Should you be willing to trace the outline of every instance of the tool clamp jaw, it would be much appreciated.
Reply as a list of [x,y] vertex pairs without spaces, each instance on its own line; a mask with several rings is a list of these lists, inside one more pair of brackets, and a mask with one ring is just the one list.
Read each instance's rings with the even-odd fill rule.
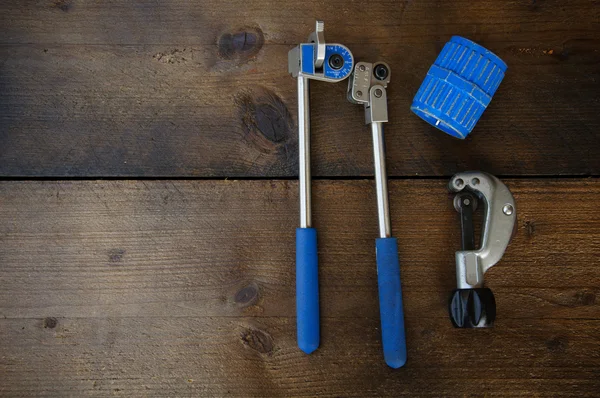
[[302,43],[292,49],[288,52],[288,71],[294,77],[304,77],[309,79],[318,80],[329,82],[338,82],[344,80],[352,73],[354,61],[353,55],[346,46],[339,44],[326,44],[324,38],[324,22],[317,20],[315,32],[311,33],[308,39],[309,43]]
[[360,104],[364,104],[365,108],[365,120],[366,124],[375,123],[388,122],[387,97],[386,89],[391,79],[391,71],[389,65],[383,62],[378,62],[374,64],[365,62],[358,62],[355,66],[351,79],[349,81],[347,97],[351,103]]
[[[454,206],[461,215],[462,250],[455,253],[457,286],[450,300],[450,313],[453,324],[457,327],[487,327],[492,326],[496,314],[494,297],[491,290],[483,287],[485,272],[499,261],[503,255],[514,233],[516,225],[516,207],[514,198],[509,189],[497,178],[489,174],[481,172],[465,172],[454,175],[449,184],[449,191],[457,193],[454,200]],[[474,238],[472,214],[477,205],[477,200],[482,201],[484,208],[484,221],[482,229],[480,247],[476,249],[474,243]]]

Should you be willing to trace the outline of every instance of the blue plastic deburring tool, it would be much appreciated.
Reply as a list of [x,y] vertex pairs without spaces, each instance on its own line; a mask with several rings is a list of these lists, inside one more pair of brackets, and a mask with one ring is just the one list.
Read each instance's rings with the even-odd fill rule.
[[315,228],[296,228],[296,295],[297,317],[297,338],[299,348],[306,353],[310,354],[318,348],[320,342],[319,319],[319,295],[318,272],[317,239],[317,233]]
[[412,103],[411,110],[428,123],[452,136],[463,139],[470,133],[488,105],[504,77],[507,66],[499,57],[478,44],[459,36],[453,36],[444,47],[434,63],[429,70]]
[[376,253],[379,295],[379,301],[384,359],[388,366],[395,368],[400,368],[406,363],[407,357],[406,342],[399,264],[397,238],[378,238],[376,241]]

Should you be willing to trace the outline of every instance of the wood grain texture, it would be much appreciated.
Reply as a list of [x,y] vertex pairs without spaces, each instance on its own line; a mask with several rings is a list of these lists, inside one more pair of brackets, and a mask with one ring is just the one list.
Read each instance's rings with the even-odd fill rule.
[[600,308],[599,303],[600,183],[597,179],[541,180],[505,180],[515,195],[519,213],[518,232],[502,261],[485,276],[498,301],[498,321],[492,330],[453,330],[447,317],[446,301],[455,284],[453,253],[459,245],[459,223],[443,181],[395,180],[390,185],[393,230],[399,239],[410,362],[399,372],[386,367],[381,357],[374,249],[376,221],[373,181],[318,181],[314,188],[315,220],[319,233],[322,322],[322,346],[314,355],[306,356],[296,348],[294,309],[294,231],[297,221],[297,184],[290,181],[140,181],[0,182],[0,360],[0,393],[4,396],[37,395],[72,396],[343,396],[455,395],[595,396],[600,388]]
[[[76,0],[4,2],[0,3],[0,176],[108,176],[289,177],[297,174],[296,102],[295,82],[287,73],[287,50],[306,38],[317,17],[326,20],[327,40],[347,43],[358,60],[386,60],[394,71],[389,93],[390,123],[386,124],[388,167],[390,176],[448,176],[465,169],[481,169],[499,175],[600,175],[600,113],[600,10],[595,1],[477,1],[369,2],[367,18],[364,2],[352,1],[320,3],[302,2],[263,3],[250,1],[136,1],[85,2]],[[473,134],[463,142],[440,133],[409,112],[410,103],[428,69],[445,42],[454,34],[466,36],[491,49],[509,64],[507,76]],[[336,85],[312,84],[313,175],[320,176],[366,176],[372,174],[371,144],[362,109],[345,101],[345,82]]]

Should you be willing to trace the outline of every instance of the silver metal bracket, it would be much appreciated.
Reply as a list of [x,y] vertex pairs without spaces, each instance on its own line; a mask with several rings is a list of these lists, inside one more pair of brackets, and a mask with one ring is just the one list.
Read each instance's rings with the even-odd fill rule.
[[344,80],[352,73],[354,62],[352,54],[348,48],[340,44],[326,44],[324,36],[324,21],[317,21],[315,31],[309,35],[308,39],[309,43],[302,43],[290,50],[288,54],[288,71],[294,77],[304,77],[310,79],[332,82],[338,82]]
[[391,79],[391,71],[389,67],[386,63],[380,62],[374,64],[365,62],[358,62],[355,67],[352,77],[349,81],[347,98],[351,102],[357,104],[363,104],[365,107],[365,120],[366,124],[378,122],[388,122],[387,97],[386,89]]
[[[456,174],[451,179],[449,186],[449,191],[459,193],[465,191],[475,195],[484,207],[484,221],[481,234],[481,243],[479,249],[458,251],[455,255],[456,263],[457,288],[464,289],[479,288],[483,286],[485,272],[499,261],[503,255],[514,233],[517,218],[515,200],[509,189],[497,178],[487,173],[470,171]],[[459,203],[455,202],[458,211]]]

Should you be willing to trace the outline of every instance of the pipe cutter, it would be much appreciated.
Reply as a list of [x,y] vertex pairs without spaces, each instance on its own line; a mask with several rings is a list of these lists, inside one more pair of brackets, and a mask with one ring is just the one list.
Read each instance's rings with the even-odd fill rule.
[[[515,200],[509,189],[497,178],[487,173],[479,172],[465,172],[454,175],[449,184],[449,190],[456,193],[454,200],[454,207],[460,213],[462,249],[455,254],[457,287],[453,292],[449,302],[449,311],[451,320],[454,326],[459,328],[492,327],[496,314],[495,298],[491,290],[483,286],[485,273],[500,260],[516,230],[516,211]],[[484,220],[479,248],[476,248],[473,220],[473,213],[476,209],[478,202],[483,202],[484,210]]]

